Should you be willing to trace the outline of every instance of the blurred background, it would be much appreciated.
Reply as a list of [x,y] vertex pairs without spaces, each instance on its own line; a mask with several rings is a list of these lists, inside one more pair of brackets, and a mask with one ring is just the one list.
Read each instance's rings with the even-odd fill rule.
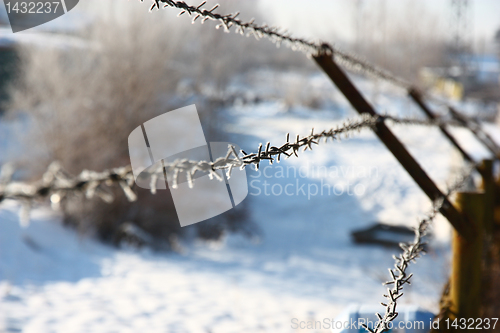
[[[397,247],[354,243],[350,233],[377,223],[410,227],[430,208],[430,202],[370,130],[348,140],[320,145],[309,151],[257,172],[247,167],[250,196],[234,209],[209,220],[181,229],[168,189],[156,195],[135,186],[138,200],[130,203],[119,188],[108,188],[115,198],[111,203],[74,194],[56,212],[44,201],[32,209],[29,227],[19,225],[19,204],[7,201],[0,206],[0,332],[118,332],[145,330],[161,332],[296,332],[291,320],[308,321],[335,317],[353,303],[369,305],[382,301],[383,283]],[[197,107],[207,141],[232,141],[248,152],[255,152],[259,143],[283,144],[287,133],[296,136],[333,127],[356,115],[342,95],[306,55],[272,43],[214,29],[214,21],[192,24],[186,13],[177,19],[178,9],[148,12],[151,2],[116,0],[82,0],[76,8],[54,21],[13,35],[2,3],[0,7],[0,164],[15,164],[14,180],[32,182],[40,179],[52,161],[59,161],[66,172],[75,175],[86,169],[98,171],[129,164],[127,137],[138,125],[158,115],[194,103]],[[220,1],[219,13],[241,12],[240,18],[281,26],[297,36],[324,40],[357,54],[432,93],[448,99],[467,114],[479,117],[491,136],[500,141],[497,121],[500,99],[500,3],[493,0],[431,1],[362,0],[268,1]],[[439,296],[449,274],[450,229],[445,219],[439,218],[433,229],[429,252],[413,269],[416,278],[401,301],[437,312]],[[396,133],[443,190],[464,164],[460,156],[435,128],[393,128]],[[423,117],[402,91],[380,80],[349,74],[378,111],[399,116]],[[465,130],[453,129],[462,144],[478,160],[489,156],[488,151]],[[436,113],[446,113],[444,105],[433,103]]]

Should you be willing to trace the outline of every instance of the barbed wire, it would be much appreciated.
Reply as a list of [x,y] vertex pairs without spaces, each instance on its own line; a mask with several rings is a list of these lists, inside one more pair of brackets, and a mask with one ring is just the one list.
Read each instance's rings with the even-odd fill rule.
[[[242,151],[238,154],[233,146],[229,146],[226,155],[218,158],[212,162],[181,159],[166,163],[149,172],[151,176],[150,188],[152,193],[156,193],[156,181],[165,175],[171,179],[173,188],[177,188],[179,176],[185,174],[190,188],[194,183],[194,177],[197,172],[207,173],[211,177],[223,182],[223,177],[216,171],[225,170],[229,179],[233,169],[238,168],[242,169],[252,164],[258,169],[261,161],[279,162],[282,157],[298,156],[300,149],[306,150],[319,143],[320,139],[338,141],[366,128],[373,128],[380,122],[388,121],[394,124],[403,125],[435,126],[445,124],[450,124],[460,126],[460,123],[444,122],[437,120],[426,120],[407,118],[398,118],[393,116],[385,115],[383,116],[364,116],[357,120],[347,120],[340,126],[319,132],[315,132],[313,128],[308,136],[291,138],[289,132],[286,136],[286,142],[279,146],[272,146],[268,141],[265,146],[260,144],[256,152],[250,153]],[[53,207],[58,208],[60,204],[68,195],[77,193],[82,194],[89,199],[97,196],[106,202],[113,201],[113,195],[104,185],[109,186],[119,185],[129,201],[136,201],[136,195],[132,189],[135,183],[134,176],[131,166],[126,166],[105,170],[100,172],[85,170],[75,177],[66,173],[58,162],[54,162],[48,168],[40,180],[31,184],[12,181],[14,170],[8,163],[0,171],[0,202],[9,199],[21,202],[23,207],[21,220],[24,225],[34,200],[48,197]]]
[[244,21],[238,18],[240,12],[228,14],[220,14],[214,11],[219,7],[219,3],[210,9],[204,9],[206,2],[205,0],[197,6],[192,6],[183,1],[165,0],[152,0],[153,4],[150,8],[150,11],[161,8],[160,2],[163,8],[170,7],[179,9],[182,11],[177,15],[180,16],[186,13],[192,17],[192,23],[194,23],[200,18],[202,24],[208,20],[218,21],[216,29],[224,28],[224,32],[230,32],[231,28],[235,26],[235,33],[248,36],[254,36],[256,39],[267,38],[278,46],[283,45],[290,47],[293,51],[300,51],[309,55],[332,54],[339,63],[350,70],[361,73],[365,73],[382,79],[391,82],[397,86],[407,89],[410,87],[410,83],[403,79],[394,75],[387,71],[362,59],[362,57],[345,51],[329,43],[320,41],[313,41],[303,38],[294,37],[286,30],[276,26],[258,25],[253,18],[249,21]]
[[[229,179],[234,168],[244,168],[253,164],[257,170],[262,161],[279,162],[283,155],[287,157],[297,156],[300,149],[307,150],[318,144],[320,139],[335,141],[366,128],[372,128],[385,120],[402,125],[447,126],[460,126],[465,127],[480,126],[463,115],[455,121],[410,119],[404,119],[386,115],[373,117],[366,116],[356,121],[346,121],[342,126],[317,133],[312,129],[310,135],[301,137],[297,135],[294,140],[290,140],[290,133],[286,137],[286,142],[280,146],[271,146],[269,141],[264,147],[261,143],[256,153],[236,152],[234,146],[229,146],[226,155],[213,161],[196,161],[184,159],[164,164],[151,172],[151,192],[156,193],[156,182],[160,176],[168,175],[172,177],[174,190],[180,174],[186,174],[189,186],[193,188],[195,172],[207,172],[211,179],[224,180],[217,171],[226,170]],[[7,199],[20,201],[22,205],[20,224],[27,224],[29,220],[29,213],[34,200],[49,197],[54,209],[71,193],[83,193],[88,200],[96,195],[107,202],[113,201],[113,194],[105,189],[102,185],[112,186],[118,184],[129,201],[134,201],[138,198],[133,190],[135,180],[131,165],[110,169],[100,172],[85,170],[75,177],[65,172],[59,163],[53,162],[40,180],[32,184],[11,181],[13,170],[9,165],[5,165],[0,172],[0,203]],[[163,0],[152,0],[153,4],[149,10],[160,9],[160,2],[166,7],[181,9],[179,16],[188,13],[194,23],[201,17],[201,24],[208,20],[218,21],[217,29],[223,28],[227,33],[235,26],[235,32],[242,35],[253,36],[258,39],[267,38],[278,46],[285,45],[296,51],[302,51],[309,55],[332,54],[337,62],[350,70],[379,78],[392,83],[408,91],[412,85],[407,81],[364,60],[359,56],[344,51],[326,42],[314,42],[306,39],[293,37],[290,33],[278,27],[256,24],[254,20],[246,21],[238,20],[239,12],[224,15],[216,13],[217,5],[208,10],[202,8],[206,1],[196,6],[190,6],[183,1]],[[443,196],[433,202],[433,208],[427,216],[419,221],[413,242],[399,244],[403,252],[398,256],[394,256],[395,264],[393,269],[389,269],[391,279],[383,284],[394,286],[386,291],[387,303],[381,303],[385,308],[385,315],[376,314],[379,320],[373,329],[363,325],[366,330],[372,333],[382,333],[390,329],[389,325],[398,315],[397,302],[403,295],[402,291],[405,284],[411,284],[412,274],[407,274],[407,267],[425,253],[425,237],[431,224],[435,219],[448,196],[463,186],[474,170],[474,166],[469,166]]]
[[403,295],[402,291],[405,284],[410,285],[413,274],[407,274],[407,269],[410,264],[414,262],[425,253],[425,244],[424,239],[428,232],[429,227],[435,219],[443,205],[445,199],[465,185],[475,168],[475,165],[471,164],[463,169],[462,173],[458,176],[456,181],[452,184],[442,196],[433,202],[433,207],[426,217],[422,219],[418,222],[418,226],[414,228],[415,237],[412,243],[400,243],[400,246],[403,251],[399,256],[393,255],[395,262],[394,269],[389,268],[390,280],[385,282],[384,285],[392,285],[392,288],[387,288],[387,294],[383,294],[388,302],[380,304],[386,308],[383,317],[380,313],[376,313],[378,320],[374,328],[369,328],[366,324],[361,325],[370,333],[381,333],[386,332],[391,328],[390,323],[398,316],[397,307],[397,302]]
[[[244,21],[238,18],[240,12],[225,14],[220,14],[214,11],[219,8],[219,3],[208,10],[203,8],[206,4],[205,0],[197,6],[192,6],[183,1],[165,0],[151,0],[153,3],[149,10],[151,11],[155,9],[160,10],[163,3],[163,8],[169,7],[182,10],[178,13],[178,17],[186,13],[192,17],[193,24],[200,18],[202,24],[208,20],[218,21],[216,29],[224,28],[224,32],[230,32],[231,28],[235,26],[235,32],[247,36],[253,36],[257,39],[266,38],[275,43],[278,47],[282,44],[289,47],[293,50],[303,52],[310,56],[325,54],[331,54],[340,65],[349,70],[356,73],[363,74],[389,82],[398,87],[403,89],[408,93],[412,90],[418,90],[412,83],[366,60],[361,56],[341,49],[333,44],[323,41],[314,41],[304,38],[293,37],[286,29],[278,27],[264,24],[258,25],[253,18],[249,21]],[[439,102],[449,107],[453,106],[448,102],[427,92],[421,91],[422,96],[432,101]]]
[[[301,148],[312,150],[312,144],[318,145],[322,138],[326,142],[330,139],[340,141],[343,135],[346,139],[354,132],[358,132],[366,128],[374,128],[379,123],[387,121],[400,125],[440,126],[447,125],[464,126],[459,122],[446,122],[439,119],[431,120],[400,118],[388,115],[374,116],[365,115],[358,120],[347,120],[340,126],[317,133],[312,129],[310,134],[301,138],[298,134],[292,141],[289,132],[286,136],[286,142],[280,146],[271,146],[270,142],[266,142],[265,149],[261,143],[256,153],[247,153],[242,149],[239,155],[231,144],[226,155],[218,158],[214,162],[182,159],[167,163],[150,172],[151,176],[150,191],[156,194],[156,183],[160,175],[173,177],[172,187],[176,189],[179,175],[185,173],[189,186],[193,188],[195,172],[207,172],[211,179],[224,180],[217,170],[226,170],[228,179],[236,166],[241,169],[254,164],[257,170],[261,162],[267,160],[271,164],[275,161],[279,162],[282,155],[288,157],[297,156]],[[98,172],[85,170],[75,177],[66,173],[58,162],[53,162],[38,182],[31,184],[10,181],[15,171],[10,164],[4,165],[0,171],[0,203],[7,199],[20,201],[22,205],[20,212],[20,222],[23,227],[29,224],[30,212],[35,200],[49,197],[53,208],[57,208],[71,194],[83,194],[88,200],[96,195],[108,203],[114,200],[113,194],[101,185],[112,186],[118,184],[129,201],[134,201],[138,198],[133,190],[135,180],[131,165]],[[410,283],[411,275],[406,273],[407,267],[424,253],[424,238],[430,225],[442,207],[445,198],[460,188],[469,177],[475,167],[471,164],[462,174],[459,180],[440,198],[434,201],[431,213],[420,221],[415,231],[415,237],[412,243],[400,243],[403,252],[399,257],[395,256],[395,270],[389,269],[392,279],[384,284],[395,286],[386,293],[387,303],[381,303],[385,308],[385,315],[376,314],[379,319],[374,329],[364,326],[370,333],[381,333],[389,330],[389,325],[397,316],[397,301],[402,295],[403,286]]]
[[[177,180],[180,174],[185,173],[190,187],[194,185],[194,176],[196,172],[208,172],[211,179],[224,180],[216,170],[226,170],[228,179],[235,167],[244,168],[249,165],[254,165],[257,169],[262,161],[279,162],[283,154],[287,157],[297,156],[301,148],[312,150],[312,144],[319,144],[321,139],[341,140],[342,136],[346,137],[365,128],[373,128],[379,123],[387,120],[399,125],[436,125],[436,121],[413,119],[397,118],[390,116],[365,116],[358,120],[348,121],[337,127],[317,133],[312,129],[310,134],[301,138],[298,134],[293,141],[287,133],[286,142],[280,146],[271,146],[269,141],[264,147],[260,144],[256,153],[247,153],[242,150],[239,155],[233,146],[229,146],[226,155],[218,158],[212,162],[205,161],[177,160],[171,163],[164,163],[161,168],[151,171],[151,192],[156,193],[156,181],[160,175],[169,175],[173,180],[173,188],[177,187]],[[137,197],[133,190],[134,178],[131,166],[115,168],[99,172],[84,170],[76,178],[63,171],[59,163],[53,162],[43,176],[41,180],[33,184],[11,182],[14,170],[8,163],[2,167],[0,174],[0,202],[9,199],[20,201],[22,205],[20,212],[21,225],[26,226],[29,222],[30,211],[34,200],[49,197],[53,208],[58,208],[61,202],[70,194],[82,194],[89,199],[97,195],[106,202],[113,202],[113,194],[101,185],[112,186],[118,184],[129,201],[135,201]],[[384,316],[376,314],[379,320],[373,329],[363,325],[370,333],[381,333],[387,331],[389,325],[397,316],[397,300],[402,296],[403,285],[410,284],[411,274],[407,275],[407,267],[423,254],[425,244],[423,240],[428,231],[429,226],[435,218],[443,205],[444,199],[462,187],[473,171],[475,166],[471,164],[462,173],[458,179],[446,192],[442,197],[434,201],[432,211],[415,227],[415,237],[412,243],[400,243],[403,253],[395,257],[395,269],[389,269],[392,278],[384,284],[394,286],[389,288],[386,295],[387,303],[381,303],[385,308]]]
[[467,128],[479,138],[492,152],[496,156],[500,156],[500,147],[496,142],[487,132],[480,124],[481,119],[474,117],[468,117],[452,108],[448,108],[454,120],[460,123],[460,125]]

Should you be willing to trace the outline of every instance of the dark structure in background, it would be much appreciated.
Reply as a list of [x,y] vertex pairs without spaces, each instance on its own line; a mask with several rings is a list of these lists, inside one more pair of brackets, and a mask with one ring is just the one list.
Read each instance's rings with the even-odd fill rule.
[[13,80],[18,67],[19,61],[15,47],[12,45],[7,44],[2,46],[0,39],[0,115],[4,114],[5,108],[5,104],[8,100],[8,94],[7,90],[8,84],[11,80]]
[[[489,103],[491,111],[484,117],[491,118],[496,116],[498,103],[500,103],[500,52],[473,51],[473,39],[472,0],[450,0],[450,7],[449,42],[447,46],[447,62],[445,66],[439,67],[427,67],[420,69],[419,76],[420,81],[426,88],[453,100],[462,100],[466,98],[481,100],[485,105]],[[493,42],[500,43],[500,30],[496,35]]]
[[399,248],[400,242],[409,243],[413,240],[415,234],[413,229],[406,226],[400,225],[397,226],[380,223],[376,223],[371,226],[366,228],[353,230],[351,233],[352,238],[355,243],[366,244],[376,244],[391,247]]
[[473,24],[472,13],[473,15],[472,1],[468,0],[451,0],[451,20],[450,24],[451,40],[449,51],[450,66],[444,75],[461,85],[462,89],[461,97],[475,98],[487,101],[500,102],[500,60],[496,54],[475,54],[473,48]]
[[456,65],[464,65],[467,63],[460,55],[472,53],[472,33],[473,29],[471,17],[471,4],[469,0],[451,0],[451,17],[450,26],[451,38],[450,53],[453,61],[456,61]]

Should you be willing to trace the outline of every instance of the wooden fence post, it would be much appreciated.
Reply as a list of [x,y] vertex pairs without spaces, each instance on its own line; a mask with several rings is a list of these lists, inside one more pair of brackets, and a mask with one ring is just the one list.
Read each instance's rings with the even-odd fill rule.
[[481,174],[482,178],[482,189],[485,195],[484,202],[484,227],[485,235],[489,241],[493,232],[494,224],[495,196],[495,182],[493,172],[493,160],[488,159],[482,161],[478,168]]
[[[478,124],[473,125],[475,126],[466,126],[475,136],[480,142],[484,144],[487,149],[492,153],[495,158],[500,159],[500,149],[496,143],[487,132],[480,128]],[[448,108],[453,118],[467,125],[468,119],[463,116],[456,111],[453,107],[449,106]]]
[[499,228],[500,230],[500,176],[499,178],[495,180],[495,188],[494,186],[495,194],[494,215],[494,228]]
[[485,243],[485,252],[483,260],[483,285],[482,298],[483,302],[481,310],[481,315],[485,318],[493,318],[498,316],[500,305],[500,289],[497,284],[500,278],[500,238],[499,217],[494,215],[499,215],[500,211],[500,193],[498,185],[493,174],[493,160],[485,160],[480,166],[482,169],[483,180],[482,187],[485,192],[485,215],[484,219]]
[[[475,224],[477,232],[471,240],[468,240],[463,237],[455,230],[453,230],[452,245],[452,265],[450,283],[450,313],[453,319],[458,318],[460,319],[479,318],[480,314],[481,304],[482,261],[483,255],[483,239],[484,201],[485,197],[484,193],[476,192],[458,192],[456,202],[459,211],[468,216],[470,221]],[[460,330],[452,329],[451,332],[466,332],[468,329]]]
[[[413,88],[411,88],[408,93],[410,97],[420,108],[427,116],[430,120],[438,120],[438,118],[430,109],[424,101],[420,92]],[[466,161],[474,163],[473,158],[463,149],[455,138],[451,134],[444,125],[440,125],[439,127],[444,136],[448,138],[448,139],[455,148],[457,148]]]
[[[469,126],[468,119],[457,112],[453,107],[448,107],[449,111],[454,119],[462,123],[471,131],[478,141],[479,141],[492,153],[495,158],[500,158],[500,150],[498,146],[495,142],[480,125],[476,124],[473,126]],[[429,119],[437,120],[440,118],[435,115],[424,101],[421,93],[415,88],[409,88],[408,93],[410,97],[420,108],[427,116]],[[470,162],[474,162],[471,156],[466,152],[462,148],[456,140],[446,128],[445,126],[441,125],[439,127],[441,131],[460,152],[465,159]]]
[[[465,238],[473,238],[474,234],[477,232],[474,227],[454,206],[443,194],[436,185],[419,164],[387,126],[384,121],[380,121],[375,125],[374,132],[405,169],[424,192],[432,201],[444,197],[440,211],[460,234]],[[326,54],[320,54],[313,57],[316,62],[329,77],[358,113],[374,116],[378,115],[374,109],[362,95],[343,71],[335,62],[332,55]]]

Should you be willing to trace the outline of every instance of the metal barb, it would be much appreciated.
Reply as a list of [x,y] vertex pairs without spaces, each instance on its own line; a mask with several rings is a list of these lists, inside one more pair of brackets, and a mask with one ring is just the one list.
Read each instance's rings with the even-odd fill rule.
[[373,330],[365,326],[364,327],[368,332],[377,333],[387,332],[389,327],[389,323],[397,317],[398,313],[396,312],[397,302],[403,295],[402,291],[405,284],[411,285],[410,279],[413,277],[413,273],[407,275],[407,269],[410,263],[424,254],[424,246],[425,242],[423,240],[428,231],[430,225],[434,220],[443,204],[445,198],[455,192],[463,186],[471,175],[475,167],[469,165],[463,169],[461,174],[456,180],[452,186],[447,189],[446,194],[434,201],[432,210],[428,213],[426,217],[420,220],[415,230],[415,239],[412,243],[400,244],[403,251],[399,256],[392,255],[395,261],[395,267],[396,271],[389,269],[391,279],[383,284],[393,286],[387,290],[387,294],[382,295],[387,299],[385,303],[381,303],[385,310],[384,316],[380,317],[378,313],[379,319]]
[[[311,130],[310,135],[304,137],[296,136],[294,141],[290,141],[290,133],[286,134],[286,142],[279,146],[273,146],[270,142],[266,143],[265,149],[261,143],[256,153],[247,153],[243,150],[239,155],[233,146],[229,146],[226,155],[212,162],[202,161],[179,160],[163,165],[156,170],[151,171],[152,175],[151,184],[155,184],[157,179],[163,177],[164,168],[167,176],[172,177],[174,189],[177,185],[179,175],[185,174],[191,187],[195,182],[193,175],[197,172],[207,172],[212,179],[223,180],[215,170],[225,170],[229,178],[235,167],[242,169],[251,164],[258,168],[261,161],[267,160],[271,163],[280,160],[281,155],[285,155],[287,159],[293,155],[298,157],[299,148],[312,149],[312,144],[319,144],[321,138],[340,141],[341,136],[347,134],[354,134],[365,128],[372,128],[380,121],[380,117],[363,116],[358,120],[348,120],[341,126],[317,133]],[[41,179],[37,183],[29,184],[10,181],[10,176],[14,170],[6,165],[3,169],[0,184],[0,202],[7,199],[32,201],[36,199],[48,197],[55,194],[61,199],[57,202],[65,199],[67,195],[74,193],[82,193],[88,198],[92,198],[95,194],[107,201],[111,200],[110,195],[104,191],[104,185],[111,186],[118,183],[130,201],[134,201],[136,197],[132,189],[134,182],[134,177],[130,166],[111,169],[99,172],[84,170],[77,176],[72,176],[65,172],[58,163],[52,163]],[[436,126],[442,122],[434,121],[384,116],[383,119],[401,125],[411,125]],[[156,186],[151,186],[151,192],[156,193]]]

